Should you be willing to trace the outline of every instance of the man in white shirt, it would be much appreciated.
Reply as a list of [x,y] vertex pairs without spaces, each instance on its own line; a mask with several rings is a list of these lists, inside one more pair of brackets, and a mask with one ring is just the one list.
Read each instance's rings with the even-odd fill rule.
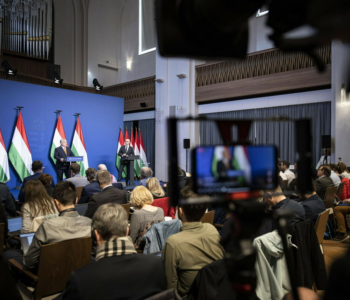
[[[108,170],[105,164],[99,164],[98,167],[98,171],[108,171]],[[112,183],[117,183],[117,180],[113,174],[111,174],[111,177]]]
[[279,157],[278,159],[278,163],[279,175],[282,179],[283,181],[288,180],[286,176],[282,171],[281,169],[282,165],[282,163]]
[[290,164],[288,161],[283,161],[282,164],[282,168],[281,166],[283,173],[284,171],[284,174],[287,178],[288,182],[288,186],[292,181],[294,178],[295,180],[295,174],[291,171],[289,170]]
[[322,167],[324,167],[325,166],[330,168],[331,172],[330,176],[329,176],[332,181],[333,181],[334,185],[335,186],[339,186],[341,182],[340,177],[332,170],[331,165],[327,164],[323,164]]

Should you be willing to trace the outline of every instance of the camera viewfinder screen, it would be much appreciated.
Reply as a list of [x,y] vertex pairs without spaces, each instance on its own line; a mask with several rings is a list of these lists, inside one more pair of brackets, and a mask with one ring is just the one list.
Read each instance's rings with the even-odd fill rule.
[[194,175],[194,187],[197,193],[202,194],[221,194],[239,192],[246,192],[256,190],[271,189],[275,188],[277,179],[276,150],[275,146],[246,146],[238,145],[236,146],[201,146],[194,149],[194,167],[193,171]]

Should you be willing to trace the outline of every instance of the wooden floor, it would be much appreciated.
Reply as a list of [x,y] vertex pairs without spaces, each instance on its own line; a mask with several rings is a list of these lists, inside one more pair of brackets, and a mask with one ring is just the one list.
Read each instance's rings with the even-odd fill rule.
[[332,263],[337,259],[346,254],[350,246],[350,240],[348,240],[343,243],[336,242],[331,240],[324,240],[323,243],[323,249],[326,267],[328,273],[329,273]]

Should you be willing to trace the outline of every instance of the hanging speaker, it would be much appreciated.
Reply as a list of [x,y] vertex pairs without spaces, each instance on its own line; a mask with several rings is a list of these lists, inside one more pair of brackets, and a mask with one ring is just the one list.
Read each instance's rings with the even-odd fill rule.
[[185,149],[189,149],[190,147],[190,139],[184,139],[183,142],[183,148]]
[[325,148],[330,149],[331,147],[331,136],[329,135],[322,135],[322,146],[323,150]]

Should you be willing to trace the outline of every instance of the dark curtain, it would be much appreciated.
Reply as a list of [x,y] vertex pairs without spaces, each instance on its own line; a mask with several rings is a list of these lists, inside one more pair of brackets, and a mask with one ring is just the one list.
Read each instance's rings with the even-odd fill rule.
[[141,131],[143,142],[144,143],[147,160],[149,164],[149,166],[154,172],[155,166],[155,119],[150,119],[148,120],[142,120],[138,121],[138,127]]
[[[202,115],[208,118],[231,119],[245,119],[264,118],[280,116],[285,116],[293,119],[306,118],[311,118],[312,122],[313,154],[313,163],[316,164],[321,155],[321,135],[330,135],[331,131],[331,102],[324,102],[322,103],[317,103],[298,105],[275,107],[259,109],[236,111],[208,114]],[[287,160],[292,163],[296,162],[295,138],[295,126],[294,122],[288,121],[282,122],[254,122],[252,124],[249,136],[249,141],[253,144],[269,144],[276,145],[279,150],[279,157],[283,160]],[[222,141],[215,123],[209,122],[201,122],[200,127],[200,141],[202,145],[210,145],[221,144]]]

